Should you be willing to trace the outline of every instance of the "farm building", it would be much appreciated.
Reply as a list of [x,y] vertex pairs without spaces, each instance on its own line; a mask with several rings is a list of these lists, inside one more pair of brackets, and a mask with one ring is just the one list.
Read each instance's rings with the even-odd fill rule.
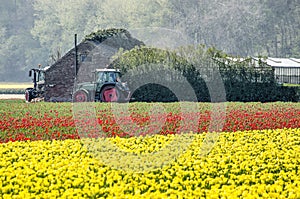
[[[245,66],[252,67],[258,72],[262,72],[260,74],[264,75],[266,71],[272,70],[273,76],[276,81],[281,84],[285,83],[290,84],[300,84],[300,59],[298,58],[272,58],[274,57],[263,58],[253,57],[245,58],[227,57],[225,60],[223,59],[217,61],[230,65],[238,63],[244,63]],[[257,80],[259,82],[264,77],[260,76]]]
[[[298,84],[300,84],[300,59],[292,58],[274,58],[270,57],[266,59],[262,59],[263,62],[270,66],[274,69],[274,74],[276,79],[278,83]],[[256,59],[257,61],[257,58],[253,58]]]
[[44,100],[46,101],[55,102],[72,101],[72,95],[74,87],[74,82],[78,83],[93,80],[93,70],[107,67],[112,61],[113,57],[120,49],[129,50],[135,47],[144,45],[144,43],[132,37],[128,31],[123,29],[108,29],[96,32],[89,35],[80,43],[75,47],[69,51],[55,63],[46,70],[45,77],[45,95]]

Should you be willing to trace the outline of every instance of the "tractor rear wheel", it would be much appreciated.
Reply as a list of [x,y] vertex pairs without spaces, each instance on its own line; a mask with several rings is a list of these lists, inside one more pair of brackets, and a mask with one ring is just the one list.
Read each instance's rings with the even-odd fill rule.
[[109,86],[105,86],[102,90],[100,94],[101,101],[104,102],[116,102],[120,101],[120,94],[119,90],[114,86],[110,85]]
[[33,95],[32,90],[33,92],[33,88],[27,88],[25,91],[25,98],[26,102],[32,102],[30,101],[34,98]]
[[88,100],[89,95],[88,94],[86,91],[82,90],[80,90],[76,91],[73,95],[73,102],[87,102]]

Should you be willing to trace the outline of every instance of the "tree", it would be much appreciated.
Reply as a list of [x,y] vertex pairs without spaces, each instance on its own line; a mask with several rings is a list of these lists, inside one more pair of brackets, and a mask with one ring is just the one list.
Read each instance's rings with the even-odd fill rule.
[[[229,54],[244,56],[253,56],[300,57],[300,7],[299,0],[256,0],[248,1],[230,0],[226,1],[210,0],[192,0],[188,1],[176,0],[146,0],[142,2],[137,0],[122,1],[118,0],[62,0],[15,0],[1,2],[0,7],[0,54],[2,58],[0,62],[0,72],[2,81],[6,78],[12,64],[17,68],[14,72],[24,79],[22,75],[23,66],[32,67],[38,64],[47,65],[52,63],[51,58],[59,48],[62,55],[74,46],[74,34],[77,33],[79,42],[86,35],[99,29],[116,28],[124,28],[129,30],[133,36],[154,47],[166,47],[175,48],[179,46],[203,44],[209,47],[215,47]],[[20,60],[15,65],[14,59]]]
[[27,79],[24,72],[28,66],[32,64],[32,60],[29,59],[35,57],[31,55],[31,50],[37,48],[38,44],[32,37],[30,30],[33,25],[33,15],[27,13],[33,13],[32,0],[28,0],[20,1],[16,0],[14,1],[6,1],[2,3],[0,7],[1,12],[1,21],[0,19],[2,25],[0,31],[0,43],[2,47],[0,49],[1,60],[0,61],[0,75],[2,76],[1,81],[26,81]]

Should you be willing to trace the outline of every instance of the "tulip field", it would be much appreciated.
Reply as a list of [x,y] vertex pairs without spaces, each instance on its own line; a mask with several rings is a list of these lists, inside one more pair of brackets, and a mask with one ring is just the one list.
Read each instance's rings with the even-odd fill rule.
[[223,107],[208,103],[192,103],[188,102],[166,103],[142,103],[138,102],[126,104],[92,103],[73,104],[69,103],[26,103],[21,100],[0,100],[0,198],[7,198],[283,198],[300,198],[300,103],[247,103],[227,102]]

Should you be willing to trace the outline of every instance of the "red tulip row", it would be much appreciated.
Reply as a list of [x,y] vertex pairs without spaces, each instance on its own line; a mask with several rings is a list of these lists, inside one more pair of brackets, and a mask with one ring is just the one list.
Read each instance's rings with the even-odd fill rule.
[[[209,104],[199,104],[199,111],[181,113],[176,103],[172,103],[165,105],[167,111],[158,113],[152,113],[145,107],[149,106],[142,103],[137,103],[133,104],[128,115],[122,113],[118,115],[114,114],[109,105],[95,105],[96,112],[96,116],[92,117],[87,116],[73,117],[71,104],[58,104],[55,106],[52,104],[42,103],[42,106],[38,104],[23,105],[21,104],[7,104],[3,102],[0,105],[2,112],[0,112],[0,142],[34,140],[61,139],[78,139],[84,137],[109,137],[118,136],[122,137],[143,136],[151,134],[172,134],[190,132],[201,133],[209,131],[219,131],[234,132],[240,130],[254,130],[267,129],[290,128],[300,128],[300,105],[296,104],[272,103],[267,104],[255,103],[246,104],[238,103],[228,103],[225,114],[214,117]],[[22,112],[17,113],[21,107]],[[5,108],[6,107],[11,107],[11,109]]]

